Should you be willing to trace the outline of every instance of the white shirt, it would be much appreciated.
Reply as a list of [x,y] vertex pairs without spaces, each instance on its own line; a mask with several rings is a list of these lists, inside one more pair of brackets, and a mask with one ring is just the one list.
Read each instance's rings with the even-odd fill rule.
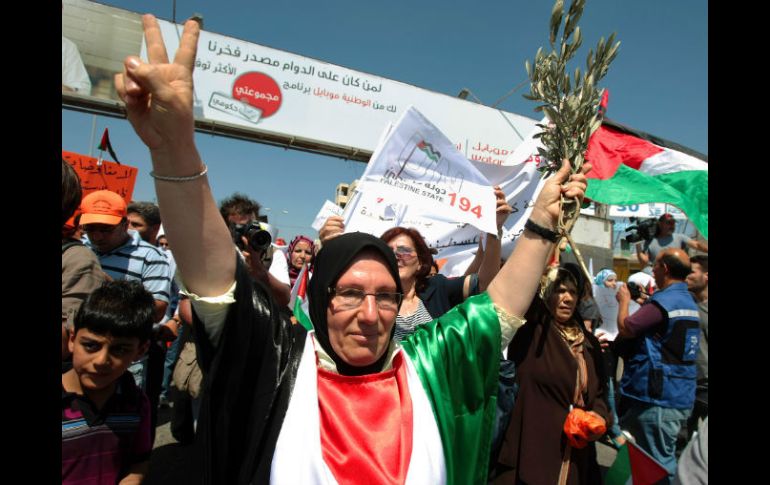
[[70,40],[62,36],[62,85],[70,88],[81,94],[90,95],[91,91],[91,82],[80,55],[77,46]]
[[268,272],[273,275],[280,282],[290,286],[290,279],[288,269],[288,264],[285,253],[277,249],[273,254],[272,261]]

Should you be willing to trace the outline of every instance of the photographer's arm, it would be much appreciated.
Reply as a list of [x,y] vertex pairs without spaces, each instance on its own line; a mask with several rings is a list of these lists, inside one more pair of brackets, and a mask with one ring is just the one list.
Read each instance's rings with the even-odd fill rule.
[[708,253],[708,244],[694,239],[690,239],[687,243],[687,246],[692,249],[706,253]]
[[[150,150],[154,172],[161,176],[180,178],[199,174],[205,169],[194,143],[193,90],[192,74],[200,29],[198,23],[191,20],[186,22],[174,63],[169,63],[158,23],[152,15],[144,15],[142,19],[147,45],[149,64],[134,56],[128,56],[124,62],[124,72],[115,76],[117,92],[126,105],[127,116],[135,131]],[[190,291],[200,296],[222,295],[233,285],[235,270],[235,247],[212,194],[207,177],[203,175],[188,180],[168,181],[156,179],[155,186],[166,234],[174,246],[174,254],[185,284]]]
[[630,291],[628,289],[626,285],[619,286],[616,294],[616,298],[618,302],[617,324],[620,337],[632,337],[633,335],[626,326],[626,322],[629,312],[629,303],[631,299]]
[[[264,264],[260,253],[253,253],[249,251],[242,251],[251,275],[254,279],[262,282],[271,292],[277,304],[281,306],[286,306],[289,302],[291,294],[291,288],[287,285],[279,280],[268,271]],[[249,247],[245,237],[243,237],[245,247]]]
[[644,251],[642,247],[642,243],[638,243],[635,245],[636,251],[636,255],[639,262],[645,268],[649,263],[649,255]]

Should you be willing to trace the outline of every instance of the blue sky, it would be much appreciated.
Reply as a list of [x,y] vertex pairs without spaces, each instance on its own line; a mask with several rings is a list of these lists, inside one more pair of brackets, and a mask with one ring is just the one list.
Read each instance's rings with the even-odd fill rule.
[[[551,0],[530,0],[467,2],[448,0],[369,2],[346,0],[281,2],[177,0],[176,17],[178,22],[195,13],[202,13],[206,30],[280,49],[455,96],[463,87],[489,106],[527,78],[523,61],[532,59],[538,47],[547,45]],[[643,2],[624,0],[588,0],[580,25],[584,35],[583,47],[577,56],[582,67],[588,47],[614,31],[621,42],[620,52],[601,85],[610,90],[608,118],[708,154],[708,3],[698,0],[647,0]],[[204,161],[210,166],[209,177],[217,201],[236,191],[244,192],[271,210],[267,214],[286,240],[300,233],[316,237],[310,225],[325,199],[333,200],[335,185],[355,179],[364,171],[365,164],[204,134],[196,134],[196,143]],[[91,149],[92,116],[62,109],[62,149],[82,153],[95,152],[103,128],[109,128],[113,146],[122,162],[140,168],[134,193],[134,200],[154,200],[154,187],[148,174],[151,168],[149,153],[125,120],[96,116],[96,138]],[[107,0],[102,3],[171,20],[173,1]],[[501,109],[537,119],[533,104],[520,96],[529,89],[525,85],[498,105]]]

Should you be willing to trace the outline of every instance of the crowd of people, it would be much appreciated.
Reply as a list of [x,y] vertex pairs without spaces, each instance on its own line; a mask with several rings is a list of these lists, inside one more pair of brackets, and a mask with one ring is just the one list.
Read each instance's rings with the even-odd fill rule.
[[[284,247],[269,243],[275,236],[260,219],[260,204],[241,193],[216,203],[193,139],[192,77],[199,27],[193,20],[186,22],[175,59],[169,63],[155,18],[143,17],[149,63],[130,56],[115,83],[135,132],[151,151],[158,204],[126,201],[116,193],[101,189],[83,197],[76,173],[62,160],[62,483],[140,483],[148,472],[159,408],[173,401],[171,430],[178,442],[191,444],[203,483],[474,483],[585,484],[603,483],[595,445],[600,440],[619,449],[630,439],[667,469],[663,484],[675,479],[690,484],[697,472],[677,470],[677,455],[700,425],[701,431],[682,456],[700,473],[708,462],[700,459],[707,448],[708,256],[689,257],[662,216],[660,237],[645,249],[652,275],[623,284],[610,268],[590,279],[576,264],[547,268],[562,236],[556,231],[562,196],[583,200],[590,163],[573,175],[568,162],[544,184],[512,255],[501,265],[500,229],[512,210],[499,187],[491,187],[497,198],[497,234],[488,233],[464,277],[442,276],[427,244],[418,230],[396,226],[380,236],[346,232],[341,217],[330,217],[316,238],[301,234]],[[306,278],[310,329],[297,323],[288,302],[301,277]],[[616,310],[609,323],[604,305],[593,296],[611,290]]]

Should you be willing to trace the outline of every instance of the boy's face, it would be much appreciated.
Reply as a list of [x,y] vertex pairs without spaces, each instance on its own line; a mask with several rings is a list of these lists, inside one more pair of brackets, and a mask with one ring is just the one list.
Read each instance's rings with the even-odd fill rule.
[[87,329],[83,328],[70,336],[69,349],[72,354],[73,367],[79,377],[83,390],[95,391],[104,389],[117,380],[127,369],[131,363],[143,355],[149,345],[149,341],[142,344],[137,337],[117,337],[92,333]]

